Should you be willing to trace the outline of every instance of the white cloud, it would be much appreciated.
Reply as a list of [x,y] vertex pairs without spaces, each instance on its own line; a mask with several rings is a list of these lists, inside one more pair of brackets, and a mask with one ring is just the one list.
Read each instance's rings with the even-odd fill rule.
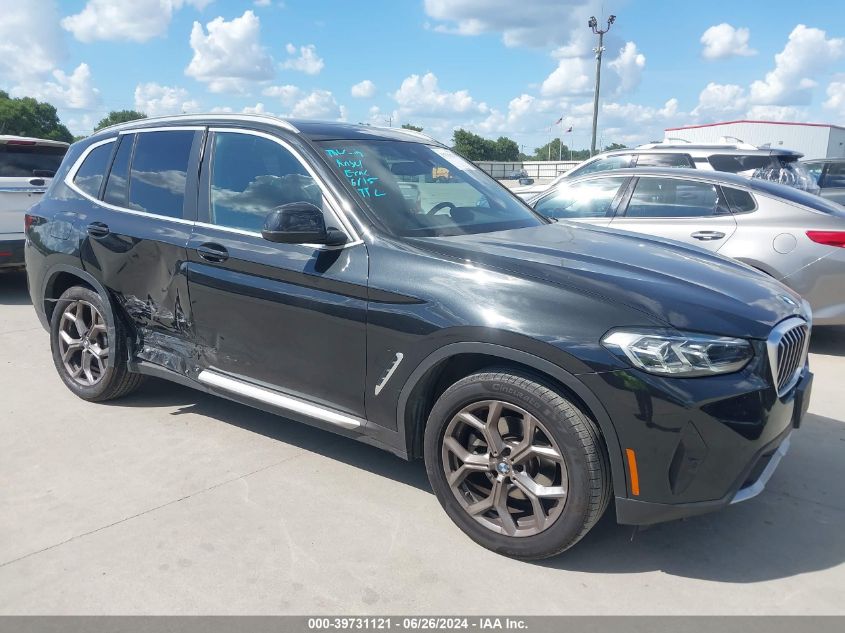
[[266,7],[271,5],[272,4],[272,0],[254,0],[254,5],[257,7]]
[[634,42],[627,42],[623,48],[619,51],[619,56],[611,61],[608,65],[611,70],[615,72],[618,78],[618,85],[615,91],[616,94],[626,93],[632,91],[639,85],[646,60],[645,56],[639,52]]
[[286,46],[286,51],[290,56],[299,55],[295,57],[291,57],[282,64],[283,68],[302,72],[311,75],[316,75],[325,67],[324,60],[318,56],[315,45],[306,45],[298,48],[289,42]]
[[766,105],[754,105],[746,113],[747,118],[754,120],[783,121],[797,121],[802,122],[808,120],[808,114],[805,108],[790,106]]
[[315,90],[303,98],[296,102],[291,111],[289,116],[296,118],[319,119],[345,119],[345,109],[339,105],[331,92],[326,90]]
[[804,105],[809,103],[812,97],[812,89],[817,85],[811,76],[819,73],[829,64],[845,55],[845,38],[827,38],[825,31],[800,24],[790,34],[785,48],[775,56],[775,68],[766,75],[765,79],[753,82],[750,89],[751,101],[756,104],[769,105]]
[[300,97],[301,91],[297,86],[291,85],[283,85],[279,86],[270,86],[262,90],[262,95],[277,98],[285,105],[291,105]]
[[490,109],[485,103],[474,100],[466,89],[453,92],[445,92],[440,90],[437,77],[430,72],[422,76],[413,74],[404,79],[399,89],[392,96],[400,106],[400,112],[404,115],[428,116],[432,117],[445,114],[466,113],[487,113]]
[[698,104],[691,114],[698,119],[716,120],[734,117],[739,115],[747,109],[748,101],[745,89],[735,84],[718,84],[710,81],[700,94]]
[[247,114],[273,114],[267,111],[263,103],[259,102],[254,106],[247,106],[242,109],[242,113]]
[[558,67],[542,82],[540,93],[545,96],[576,95],[584,95],[594,90],[594,80],[590,73],[590,63],[584,57],[563,57],[558,63]]
[[743,27],[737,28],[727,23],[722,23],[706,29],[699,41],[705,46],[701,54],[708,60],[722,59],[737,56],[751,56],[756,55],[757,51],[749,47],[750,29]]
[[58,69],[52,72],[53,80],[41,81],[35,80],[23,82],[19,85],[12,88],[11,95],[16,96],[30,96],[42,101],[46,101],[59,108],[80,109],[90,109],[100,101],[100,92],[93,85],[90,69],[87,64],[81,63],[70,75]]
[[492,32],[501,32],[504,43],[508,46],[526,46],[539,47],[564,45],[578,29],[586,30],[586,19],[592,14],[601,15],[602,6],[600,0],[534,0],[516,5],[510,0],[425,0],[424,8],[428,16],[437,21],[433,28],[440,32],[469,36]]
[[136,85],[134,96],[134,105],[135,109],[150,116],[157,116],[173,114],[196,112],[200,110],[200,104],[195,100],[190,98],[188,92],[184,88],[164,86],[151,82]]
[[273,59],[260,41],[260,19],[250,10],[246,10],[242,16],[229,21],[217,17],[206,25],[207,33],[199,22],[194,22],[190,37],[190,45],[194,52],[192,59],[185,71],[187,75],[207,84],[210,92],[242,92],[252,82],[272,79],[275,74]]
[[166,30],[172,18],[173,12],[185,5],[191,5],[200,10],[209,4],[212,0],[89,0],[81,12],[64,18],[61,22],[62,27],[73,34],[75,38],[83,42],[91,42],[97,40],[129,41],[142,42],[163,34]]
[[25,80],[33,76],[51,72],[64,58],[63,34],[58,25],[58,15],[55,2],[22,2],[18,0],[0,0],[0,61],[0,79],[12,82]]
[[[554,51],[553,57],[560,57],[557,68],[542,82],[540,91],[542,95],[548,97],[569,95],[573,96],[590,94],[594,91],[595,73],[595,62],[593,57],[588,55],[589,49],[578,52],[573,44]],[[618,56],[607,63],[608,73],[603,73],[602,94],[617,95],[631,91],[639,85],[646,60],[645,56],[638,51],[637,45],[633,42],[628,42],[619,51]]]
[[826,93],[828,98],[823,105],[825,109],[831,110],[839,116],[845,118],[845,77],[831,82],[828,87]]
[[376,85],[370,80],[364,80],[351,87],[351,95],[356,98],[372,98],[376,92]]

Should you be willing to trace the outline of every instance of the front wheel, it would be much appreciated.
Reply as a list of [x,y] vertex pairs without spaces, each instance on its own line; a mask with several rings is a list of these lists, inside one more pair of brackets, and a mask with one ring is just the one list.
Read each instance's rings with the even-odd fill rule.
[[425,430],[424,449],[427,473],[435,494],[452,520],[475,541],[486,548],[515,558],[538,559],[556,555],[573,546],[587,533],[603,514],[610,498],[610,482],[605,449],[596,425],[565,396],[536,378],[511,372],[485,371],[468,376],[447,389],[433,407]]

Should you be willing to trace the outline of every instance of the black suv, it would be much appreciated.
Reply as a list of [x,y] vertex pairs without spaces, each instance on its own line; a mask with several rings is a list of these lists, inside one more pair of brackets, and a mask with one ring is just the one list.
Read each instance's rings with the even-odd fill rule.
[[69,389],[86,400],[101,401],[129,394],[150,374],[341,433],[411,459],[423,457],[433,490],[453,521],[478,544],[523,559],[551,556],[571,547],[593,526],[613,498],[620,523],[647,524],[705,512],[752,496],[763,488],[806,409],[812,377],[806,364],[810,327],[809,308],[792,290],[744,265],[675,242],[544,219],[469,162],[428,137],[408,131],[257,116],[209,115],[138,121],[106,129],[72,146],[44,200],[29,211],[26,252],[29,287],[38,317],[49,330],[56,369]]

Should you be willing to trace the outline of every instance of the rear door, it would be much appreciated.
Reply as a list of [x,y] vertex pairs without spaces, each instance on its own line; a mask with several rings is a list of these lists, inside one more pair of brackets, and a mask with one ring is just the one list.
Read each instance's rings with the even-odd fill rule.
[[39,201],[57,170],[67,149],[67,145],[26,139],[0,139],[0,241],[24,240],[24,215],[26,210]]
[[185,342],[189,340],[190,304],[187,294],[186,263],[186,247],[196,213],[198,151],[203,137],[203,127],[129,131],[118,135],[107,180],[97,193],[92,183],[87,192],[82,166],[72,177],[75,189],[95,202],[80,212],[78,222],[88,233],[81,250],[83,267],[111,291],[128,317],[132,320],[139,334],[139,356],[178,371],[184,370]]
[[695,245],[713,251],[718,251],[736,231],[736,223],[719,185],[687,179],[656,176],[641,176],[635,182],[628,198],[610,224],[611,227],[663,237]]
[[630,179],[626,177],[607,177],[605,178],[594,178],[574,182],[564,181],[538,200],[532,205],[537,211],[546,217],[562,220],[572,220],[600,226],[608,226],[617,206],[622,198],[627,184]]

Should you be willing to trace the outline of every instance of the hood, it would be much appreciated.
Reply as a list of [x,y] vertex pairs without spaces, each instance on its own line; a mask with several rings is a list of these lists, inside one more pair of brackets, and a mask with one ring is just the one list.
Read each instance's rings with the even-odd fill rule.
[[505,270],[514,275],[539,279],[599,297],[610,303],[621,303],[645,313],[664,324],[680,329],[721,335],[766,339],[775,324],[792,315],[803,316],[801,297],[772,278],[743,264],[682,243],[637,234],[566,222],[542,226],[483,234],[418,239],[427,248],[458,259]]

